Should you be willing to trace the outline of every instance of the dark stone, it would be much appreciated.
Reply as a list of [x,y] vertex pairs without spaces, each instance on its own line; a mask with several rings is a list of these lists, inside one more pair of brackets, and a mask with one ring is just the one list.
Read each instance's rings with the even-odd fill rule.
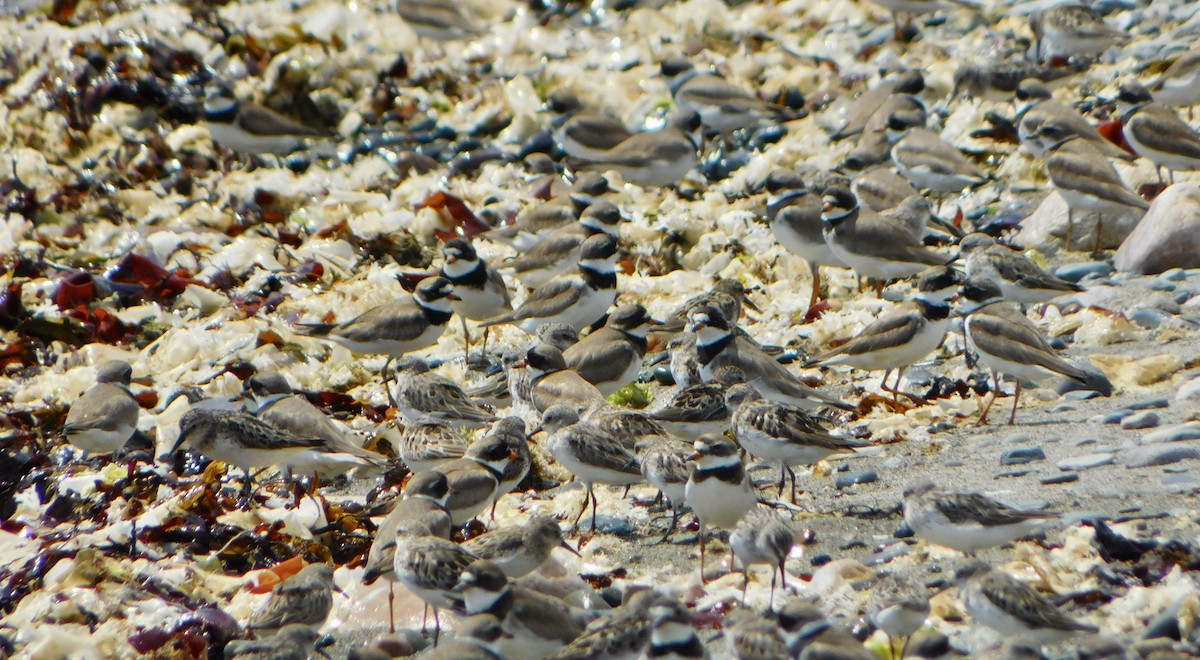
[[1018,448],[1007,451],[1001,457],[1001,465],[1021,465],[1040,460],[1046,459],[1043,449],[1039,446],[1024,448]]

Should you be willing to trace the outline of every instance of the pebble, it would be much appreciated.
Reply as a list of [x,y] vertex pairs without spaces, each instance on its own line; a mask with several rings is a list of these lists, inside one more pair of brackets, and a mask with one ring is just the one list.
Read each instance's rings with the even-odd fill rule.
[[887,470],[897,470],[905,467],[909,464],[903,457],[894,457],[887,459],[883,462],[882,467]]
[[1164,485],[1170,487],[1173,492],[1188,491],[1200,487],[1200,481],[1191,475],[1181,474],[1174,474],[1165,476],[1162,482]]
[[838,476],[835,480],[835,488],[840,489],[859,484],[872,483],[878,480],[878,476],[876,472],[872,470],[865,471],[849,472]]
[[907,522],[903,522],[893,533],[893,536],[898,539],[912,538],[915,534]]
[[1046,457],[1043,450],[1039,445],[1031,448],[1019,448],[1010,450],[1004,453],[1001,457],[1001,465],[1021,465],[1040,460],[1045,460]]
[[864,562],[866,566],[873,566],[885,564],[890,562],[896,558],[906,554],[910,551],[910,547],[907,543],[899,542],[886,547],[883,549],[866,558]]
[[1165,397],[1159,397],[1129,404],[1126,407],[1133,410],[1160,409],[1169,407],[1170,403],[1169,399]]
[[1041,480],[1042,485],[1054,485],[1075,482],[1079,480],[1079,476],[1077,472],[1066,472],[1061,474],[1057,475]]
[[824,565],[832,561],[832,557],[827,554],[819,554],[814,556],[810,560],[810,564],[814,567],[819,567]]
[[1073,391],[1067,391],[1063,396],[1064,399],[1073,401],[1088,400],[1101,396],[1101,394],[1094,390],[1075,390]]
[[901,290],[897,287],[890,287],[883,290],[881,297],[885,300],[895,303],[900,303],[905,301],[907,297],[907,293]]
[[1177,288],[1177,284],[1174,282],[1155,278],[1150,281],[1149,288],[1154,291],[1172,291]]
[[1015,432],[1004,437],[1003,442],[1013,444],[1019,444],[1028,442],[1031,440],[1031,436],[1027,433],[1021,432]]
[[1097,444],[1100,441],[1096,438],[1090,437],[1086,437],[1072,443],[1072,445],[1077,447]]
[[966,464],[960,460],[950,460],[943,463],[944,466],[949,467],[962,467]]
[[1183,281],[1187,279],[1187,272],[1180,268],[1172,268],[1158,275],[1158,279],[1174,282]]
[[1018,468],[1020,469],[1007,470],[998,473],[992,478],[996,479],[1022,477],[1035,471],[1031,469]]
[[1152,428],[1158,426],[1161,420],[1158,414],[1152,410],[1147,410],[1125,417],[1120,423],[1121,428],[1127,430]]
[[1181,401],[1196,399],[1200,399],[1200,377],[1195,377],[1188,381],[1178,388],[1175,395],[1175,401]]
[[1148,445],[1132,448],[1125,456],[1125,466],[1130,469],[1152,466],[1168,465],[1183,460],[1195,458],[1200,458],[1200,447],[1171,443]]
[[1172,298],[1177,304],[1182,305],[1191,299],[1196,293],[1190,289],[1177,289],[1172,297]]
[[1145,307],[1137,307],[1129,313],[1128,318],[1144,328],[1151,329],[1157,328],[1170,317],[1167,314],[1159,310]]
[[1105,424],[1118,424],[1125,418],[1133,414],[1133,411],[1128,409],[1119,409],[1103,415],[1099,415],[1089,419],[1089,421],[1097,422]]
[[1077,409],[1076,405],[1072,403],[1068,403],[1064,402],[1056,405],[1051,408],[1048,412],[1054,413],[1058,413],[1069,412],[1073,411]]
[[1112,273],[1113,267],[1106,262],[1096,261],[1064,265],[1055,270],[1055,275],[1065,280],[1072,282],[1077,283],[1084,279],[1091,277],[1101,277]]
[[1169,443],[1200,439],[1200,423],[1196,422],[1187,423],[1163,427],[1151,432],[1141,435],[1140,443],[1144,444]]
[[1114,457],[1112,453],[1098,452],[1080,456],[1065,458],[1057,462],[1056,466],[1060,469],[1066,471],[1081,471],[1114,463]]

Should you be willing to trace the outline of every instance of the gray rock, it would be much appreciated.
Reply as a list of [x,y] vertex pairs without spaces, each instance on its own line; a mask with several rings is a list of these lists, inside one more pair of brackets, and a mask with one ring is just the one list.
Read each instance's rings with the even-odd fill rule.
[[1200,447],[1175,443],[1147,445],[1130,449],[1125,456],[1125,466],[1130,469],[1134,469],[1143,467],[1167,465],[1192,458],[1200,458]]
[[1071,412],[1077,410],[1077,405],[1072,403],[1067,402],[1063,402],[1054,406],[1050,410],[1050,412],[1055,413]]
[[1003,442],[1007,444],[1020,444],[1028,442],[1031,440],[1031,436],[1027,433],[1021,432],[1014,432],[1004,437]]
[[1020,468],[1016,469],[999,472],[995,475],[994,479],[1012,478],[1025,476],[1035,471],[1034,470],[1025,468]]
[[1018,448],[1007,451],[1001,457],[1001,465],[1021,465],[1040,460],[1045,460],[1045,455],[1043,449],[1039,446],[1027,448]]
[[1075,482],[1079,480],[1079,476],[1077,472],[1065,472],[1041,480],[1042,485],[1055,485]]
[[1177,442],[1200,439],[1200,422],[1189,422],[1187,423],[1163,427],[1151,432],[1142,435],[1140,442],[1146,444]]
[[1169,400],[1164,397],[1158,397],[1128,404],[1127,407],[1132,410],[1143,410],[1167,408],[1170,404]]
[[1074,282],[1078,282],[1085,279],[1105,276],[1112,272],[1112,266],[1106,262],[1098,261],[1091,261],[1065,265],[1056,269],[1055,274],[1062,279]]
[[1109,413],[1093,417],[1088,421],[1094,421],[1105,424],[1118,424],[1125,418],[1133,414],[1133,411],[1128,409],[1119,409]]
[[1196,399],[1200,399],[1200,376],[1191,379],[1178,388],[1175,397],[1175,401],[1183,401]]
[[1127,430],[1152,428],[1158,426],[1161,420],[1158,414],[1152,410],[1145,410],[1124,418],[1120,423],[1121,428]]
[[1137,307],[1129,313],[1128,318],[1144,328],[1151,329],[1157,328],[1165,321],[1169,319],[1169,315],[1162,311],[1155,309],[1144,307]]
[[878,480],[878,476],[876,472],[872,470],[866,470],[868,471],[849,472],[838,476],[835,480],[835,488],[841,489],[860,484],[872,483]]
[[1172,298],[1177,304],[1182,305],[1190,300],[1196,293],[1190,289],[1177,289],[1172,297]]
[[1180,268],[1173,268],[1161,273],[1158,277],[1161,279],[1174,282],[1177,282],[1186,280],[1188,276],[1186,271]]
[[1150,274],[1163,272],[1173,268],[1191,268],[1200,266],[1200,185],[1188,182],[1170,185],[1156,198],[1142,219],[1119,247],[1114,258],[1114,263],[1120,271]]
[[1177,288],[1177,284],[1174,282],[1155,278],[1157,279],[1150,280],[1149,287],[1155,291],[1173,291]]
[[[1021,228],[1014,240],[1017,244],[1047,252],[1063,250],[1068,222],[1067,205],[1058,193],[1054,192],[1048,195],[1033,213],[1021,222]],[[1101,243],[1102,248],[1114,248],[1128,236],[1143,214],[1140,210],[1129,209],[1118,212],[1105,212],[1103,218],[1103,235]],[[1072,219],[1072,250],[1090,250],[1094,243],[1098,213],[1076,213]]]
[[1113,454],[1104,452],[1098,452],[1080,456],[1064,458],[1058,461],[1055,465],[1060,469],[1066,471],[1081,471],[1105,465],[1111,464],[1115,461]]

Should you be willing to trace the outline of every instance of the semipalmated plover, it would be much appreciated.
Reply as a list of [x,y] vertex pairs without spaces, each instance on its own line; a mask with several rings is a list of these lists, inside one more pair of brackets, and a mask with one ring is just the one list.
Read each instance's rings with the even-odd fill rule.
[[607,234],[597,234],[586,239],[581,246],[577,272],[555,277],[536,289],[514,310],[485,321],[484,326],[514,323],[531,335],[541,323],[564,323],[579,329],[588,327],[603,317],[617,296],[617,241]]
[[450,492],[446,506],[454,525],[464,525],[489,508],[500,495],[500,484],[507,468],[511,462],[519,459],[519,455],[504,438],[488,434],[471,443],[463,457],[434,468],[446,476]]
[[120,360],[111,360],[97,366],[97,383],[82,394],[71,404],[63,428],[63,436],[73,446],[90,454],[115,454],[120,452],[136,431],[140,410],[139,404],[128,388],[132,377],[132,368],[128,363]]
[[468,18],[463,12],[460,4],[451,0],[397,0],[397,10],[402,19],[414,30],[418,36],[438,41],[453,41],[475,35],[481,32],[481,28]]
[[1108,157],[1132,160],[1134,156],[1103,137],[1097,129],[1073,108],[1068,105],[1053,99],[1049,88],[1038,80],[1023,80],[1018,86],[1013,96],[1016,109],[1014,120],[1022,144],[1037,158],[1044,157],[1044,150],[1036,136],[1039,128],[1047,121],[1051,121],[1061,128],[1090,142]]
[[1003,544],[1045,529],[1048,522],[1058,518],[1057,514],[1020,511],[977,493],[959,493],[937,489],[931,481],[906,488],[903,503],[905,521],[916,534],[925,540],[971,555],[978,550]]
[[673,596],[661,596],[650,605],[650,615],[653,620],[649,643],[641,657],[645,660],[661,659],[668,660],[693,660],[702,659],[706,660],[710,657],[707,649],[699,637],[694,626],[692,614],[678,598]]
[[542,593],[511,584],[502,569],[492,561],[481,560],[471,564],[463,569],[454,588],[454,593],[463,599],[468,615],[491,614],[500,621],[505,634],[498,645],[505,658],[541,658],[557,652],[584,631],[588,618],[582,611],[574,610],[562,601]]
[[887,129],[889,141],[893,144],[890,153],[897,170],[917,188],[929,190],[935,193],[961,193],[964,189],[978,187],[988,180],[983,170],[966,158],[958,148],[944,141],[938,133],[924,127],[924,119],[918,115],[894,113],[888,119]]
[[583,172],[578,175],[568,192],[558,194],[539,204],[532,204],[520,212],[511,224],[495,228],[482,235],[486,240],[509,244],[520,252],[530,249],[552,232],[578,220],[585,209],[610,189],[607,181],[602,174],[594,172]]
[[569,157],[588,160],[605,158],[609,150],[616,146],[633,134],[619,119],[606,114],[586,110],[577,97],[570,93],[561,92],[551,95],[546,107],[558,115],[552,123],[553,129],[552,133],[556,146]]
[[982,562],[970,561],[955,571],[955,580],[959,586],[959,598],[969,614],[978,622],[1006,636],[1027,636],[1046,644],[1055,643],[1081,633],[1097,632],[1098,627],[1074,619],[1028,585]]
[[[925,89],[925,81],[922,73],[915,69],[905,69],[887,75],[876,84],[867,89],[855,99],[847,111],[844,123],[830,135],[830,139],[834,141],[845,139],[863,133],[872,119],[881,111],[889,113],[910,107],[912,103],[919,103],[914,95],[919,94]],[[891,100],[895,96],[898,102]]]
[[1007,59],[983,64],[970,64],[959,68],[954,75],[954,96],[965,93],[973,97],[982,98],[998,102],[1006,102],[1011,100],[1023,81],[1034,80],[1044,85],[1059,86],[1085,68],[1081,66],[1047,66],[1024,59]]
[[791,476],[791,501],[795,501],[796,480],[792,465],[813,465],[835,454],[852,453],[854,449],[871,445],[866,441],[835,436],[820,424],[819,420],[799,407],[764,398],[747,383],[733,385],[726,394],[726,404],[731,412],[731,428],[741,448],[757,458],[781,464],[779,494],[781,498],[786,476]]
[[604,326],[594,331],[563,352],[567,366],[596,387],[607,396],[635,381],[641,369],[647,348],[647,334],[653,326],[659,325],[646,311],[641,304],[634,303],[620,306],[611,312]]
[[1154,163],[1161,184],[1163,180],[1161,168],[1166,167],[1171,175],[1172,183],[1174,171],[1191,171],[1200,170],[1200,134],[1172,110],[1154,100],[1146,88],[1136,83],[1126,83],[1120,86],[1116,104],[1121,114],[1123,135],[1135,152]]
[[582,508],[575,521],[577,526],[590,501],[593,509],[592,532],[596,530],[597,501],[594,491],[594,484],[607,484],[623,486],[641,483],[643,479],[637,457],[623,442],[605,432],[595,425],[581,420],[578,412],[573,406],[560,404],[549,407],[542,416],[542,427],[549,435],[546,446],[561,466],[573,474],[584,485],[586,492]]
[[[465,347],[469,347],[470,339],[466,320],[481,321],[513,309],[508,289],[501,273],[481,259],[468,239],[456,238],[447,242],[442,249],[444,262],[439,273],[451,282],[457,301],[452,301],[451,307],[459,316],[462,323]],[[482,350],[486,356],[488,331],[485,327]]]
[[765,102],[715,74],[698,72],[692,63],[683,59],[671,59],[663,62],[661,66],[662,73],[666,77],[676,105],[683,110],[696,113],[704,126],[725,136],[736,130],[755,126],[764,122],[778,120],[784,118],[784,109]]
[[1018,303],[1041,303],[1068,294],[1084,291],[1079,285],[1062,279],[1044,270],[1023,253],[1000,244],[986,234],[974,233],[963,238],[959,245],[960,251],[964,258],[967,276],[989,279],[998,283],[1005,300]]
[[923,246],[919,238],[913,234],[911,223],[868,211],[859,207],[856,197],[848,189],[836,187],[825,190],[822,218],[824,237],[835,255],[861,276],[877,280],[888,281],[912,276],[931,266],[945,265],[950,258]]
[[480,614],[473,616],[469,616],[456,626],[454,639],[426,649],[412,657],[421,660],[504,660],[500,647],[504,634],[500,621],[492,614]]
[[704,572],[706,540],[705,535],[706,527],[730,530],[734,529],[740,520],[757,505],[757,496],[751,479],[742,462],[737,445],[723,436],[711,433],[702,435],[694,443],[695,453],[688,458],[691,469],[685,489],[685,499],[699,519],[700,571],[703,581]]
[[307,141],[323,136],[322,131],[302,124],[261,105],[239,101],[224,84],[209,84],[204,104],[204,123],[216,143],[231,150],[246,154],[268,154],[285,155],[303,147]]
[[879,166],[867,169],[853,177],[850,188],[862,206],[872,211],[882,212],[895,208],[907,199],[920,194],[910,181],[896,172],[890,167]]
[[513,259],[504,262],[501,267],[512,272],[527,288],[535,289],[556,277],[572,272],[579,263],[582,243],[591,235],[606,234],[615,239],[619,239],[618,230],[622,218],[619,208],[612,203],[600,201],[584,210],[578,221],[550,232],[540,240]]
[[562,403],[574,405],[578,410],[605,404],[606,400],[602,392],[575,372],[567,368],[562,352],[548,344],[537,344],[527,352],[525,360],[525,369],[529,374],[531,381],[530,398],[535,408],[540,412],[544,412],[551,406]]
[[1087,383],[1087,376],[1082,370],[1059,357],[1036,326],[1013,304],[1004,302],[999,285],[989,280],[968,278],[961,291],[969,306],[964,311],[964,331],[968,348],[978,355],[983,364],[991,370],[996,383],[993,395],[981,413],[979,423],[985,423],[988,411],[1000,393],[999,373],[1014,376],[1016,386],[1010,424],[1015,423],[1015,415],[1020,395],[1022,381],[1038,382],[1052,376],[1065,376],[1081,383]]
[[777,242],[790,252],[804,260],[812,275],[812,284],[809,307],[813,307],[819,299],[821,286],[820,267],[824,265],[846,266],[834,253],[824,239],[822,232],[821,214],[822,204],[818,194],[811,193],[798,173],[792,170],[774,170],[768,176],[764,187],[771,196],[766,206],[766,218]]
[[1047,120],[1038,128],[1035,139],[1044,151],[1044,163],[1047,174],[1068,206],[1068,222],[1065,239],[1065,250],[1071,249],[1074,215],[1079,212],[1096,212],[1100,214],[1097,220],[1095,249],[1099,249],[1101,244],[1103,213],[1124,208],[1147,210],[1148,203],[1127,187],[1115,169],[1092,143],[1079,137],[1052,120]]
[[700,377],[707,381],[714,379],[716,371],[724,366],[735,367],[741,371],[746,382],[754,386],[758,391],[772,399],[810,408],[830,406],[853,411],[852,405],[808,387],[780,363],[768,355],[750,339],[735,331],[717,308],[706,306],[692,311],[689,320],[689,332],[695,335]]
[[904,369],[922,360],[941,345],[949,326],[950,308],[946,301],[947,292],[953,292],[961,280],[957,271],[947,266],[938,266],[922,272],[917,284],[917,293],[909,301],[882,315],[847,342],[811,360],[805,366],[843,364],[867,371],[886,370],[880,387],[888,392],[887,379],[893,369],[900,370],[891,391],[896,399]]
[[357,354],[384,354],[389,357],[384,366],[384,373],[392,360],[408,353],[428,347],[436,343],[453,314],[452,303],[457,297],[449,280],[439,276],[422,279],[411,296],[376,306],[350,320],[340,323],[301,323],[296,325],[301,333],[337,343]]
[[694,134],[700,127],[701,117],[693,112],[683,112],[672,117],[667,125],[658,130],[635,133],[606,152],[599,158],[580,160],[580,168],[601,171],[617,171],[625,182],[644,187],[662,187],[675,185],[699,163],[699,144]]

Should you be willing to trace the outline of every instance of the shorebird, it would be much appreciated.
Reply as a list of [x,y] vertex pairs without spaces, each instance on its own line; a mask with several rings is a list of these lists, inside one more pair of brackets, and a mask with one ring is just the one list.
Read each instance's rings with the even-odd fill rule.
[[567,367],[595,386],[606,397],[635,381],[641,370],[647,347],[647,335],[651,328],[660,324],[650,317],[642,305],[636,303],[620,306],[611,312],[604,326],[594,331],[562,352]]
[[578,551],[567,544],[556,521],[542,515],[534,515],[521,526],[506,526],[470,539],[462,544],[463,548],[480,558],[494,562],[510,580],[522,577],[534,571],[548,559],[555,548],[561,547],[578,556]]
[[405,536],[397,539],[394,555],[393,571],[396,581],[401,583],[433,609],[435,622],[434,644],[436,645],[440,634],[439,610],[448,609],[458,613],[465,612],[463,600],[454,590],[464,569],[479,559],[448,539],[429,536]]
[[1120,86],[1116,104],[1121,114],[1123,135],[1135,152],[1154,163],[1159,179],[1159,183],[1163,183],[1162,168],[1166,167],[1173,183],[1175,171],[1191,171],[1200,170],[1200,134],[1172,110],[1154,100],[1146,88],[1136,83],[1126,83]]
[[777,242],[790,252],[804,260],[812,276],[812,287],[809,303],[810,309],[816,305],[820,297],[821,278],[820,267],[826,265],[847,267],[834,253],[823,237],[821,217],[822,203],[818,196],[810,192],[798,173],[791,170],[775,170],[768,175],[765,186],[768,193],[773,196],[767,201],[766,218]]
[[986,234],[972,233],[962,239],[959,244],[960,253],[964,256],[967,276],[989,279],[998,284],[1005,300],[1018,303],[1041,303],[1067,294],[1080,292],[1084,289],[1076,284],[1057,277],[1045,271],[1032,260],[1020,252],[1002,245]]
[[829,137],[833,142],[862,134],[868,127],[874,117],[881,116],[885,119],[890,113],[922,106],[915,96],[925,90],[925,81],[920,69],[903,69],[889,74],[867,89],[855,99],[847,112],[845,122]]
[[795,529],[774,510],[759,506],[751,510],[738,522],[730,536],[730,544],[734,555],[742,565],[745,577],[742,595],[742,604],[745,605],[746,592],[749,582],[749,570],[751,565],[759,563],[767,564],[772,568],[771,589],[768,605],[773,608],[776,583],[776,576],[780,579],[781,586],[786,592],[787,586],[785,564],[795,542]]
[[740,660],[765,660],[769,658],[788,658],[788,650],[781,634],[779,624],[768,614],[763,614],[744,608],[738,608],[726,615],[723,628],[730,657]]
[[616,262],[618,253],[616,239],[606,234],[595,234],[586,239],[580,247],[580,259],[575,273],[555,277],[533,291],[515,310],[484,321],[484,326],[508,323],[515,323],[528,333],[533,333],[538,325],[545,323],[564,323],[578,329],[587,328],[603,317],[616,298],[617,292]]
[[707,660],[710,656],[704,644],[696,633],[691,612],[675,596],[661,596],[652,603],[650,612],[653,622],[649,643],[642,656],[648,660],[659,659],[673,660],[700,659]]
[[572,404],[581,409],[602,405],[606,402],[604,394],[581,376],[567,367],[562,352],[553,346],[543,343],[528,350],[524,363],[531,382],[530,398],[536,410],[544,413],[550,406],[561,403]]
[[712,380],[717,370],[723,367],[735,367],[741,371],[746,382],[751,384],[766,397],[811,409],[821,406],[830,406],[853,411],[852,406],[833,397],[821,393],[805,385],[782,365],[764,352],[752,340],[734,331],[731,323],[714,307],[706,306],[692,311],[689,320],[689,332],[696,336],[699,375],[706,380]]
[[302,323],[297,325],[301,333],[337,343],[357,354],[384,354],[388,356],[382,372],[386,381],[388,368],[392,360],[436,343],[453,314],[452,303],[458,298],[449,280],[439,276],[421,279],[411,297],[374,307],[352,319],[341,323]]
[[[481,321],[512,310],[512,304],[507,286],[501,273],[479,257],[473,245],[466,238],[456,238],[447,242],[442,249],[444,262],[440,270],[440,275],[450,281],[458,300],[451,303],[452,310],[458,315],[462,324],[464,344],[464,355],[468,365],[470,338],[467,321]],[[481,351],[486,355],[489,329],[485,328]]]
[[469,443],[461,430],[439,421],[426,420],[406,425],[395,448],[398,457],[413,472],[436,469],[441,465],[462,457],[465,453]]
[[1068,206],[1068,223],[1065,240],[1065,249],[1070,251],[1074,213],[1090,211],[1100,213],[1097,223],[1095,249],[1099,251],[1101,244],[1103,213],[1124,208],[1146,210],[1150,205],[1127,187],[1117,172],[1094,145],[1072,133],[1053,120],[1048,120],[1039,127],[1035,138],[1044,152],[1044,163],[1047,174]]
[[958,148],[946,142],[935,132],[924,127],[924,117],[920,115],[894,113],[888,118],[887,137],[892,144],[891,157],[899,172],[917,188],[928,190],[934,193],[961,193],[964,189],[977,187],[988,181],[985,173],[977,166],[966,158]]
[[955,571],[955,580],[959,585],[959,596],[968,613],[978,622],[1006,636],[1028,636],[1044,644],[1055,643],[1081,633],[1092,633],[1099,629],[1095,626],[1081,622],[1066,614],[1046,598],[1024,583],[984,563],[972,560]]
[[888,636],[890,652],[894,638],[904,638],[898,657],[903,658],[912,635],[924,625],[930,613],[929,597],[922,585],[916,585],[893,574],[887,574],[872,587],[867,607],[869,619]]
[[437,41],[453,41],[477,35],[482,29],[464,14],[460,5],[450,0],[397,0],[397,10],[402,19],[409,25],[418,36]]
[[303,147],[307,141],[324,136],[324,132],[300,123],[261,105],[239,101],[228,87],[215,82],[207,87],[204,105],[204,124],[208,129],[214,142],[235,152],[253,155],[270,154],[285,155]]
[[914,224],[906,218],[873,213],[860,208],[857,199],[847,188],[832,187],[825,191],[822,216],[824,238],[837,258],[848,265],[860,276],[885,282],[914,275],[929,267],[947,264],[950,258],[925,248],[913,230]]
[[433,371],[425,359],[413,355],[399,359],[395,370],[396,384],[394,399],[403,417],[411,423],[434,421],[460,427],[474,428],[494,422],[495,416],[468,397],[457,383]]
[[635,133],[607,151],[599,158],[581,160],[580,168],[618,172],[624,181],[643,187],[662,187],[675,185],[699,163],[699,148],[697,139],[692,135],[700,128],[701,117],[692,111],[675,114],[666,126],[658,130]]
[[1045,153],[1037,138],[1037,131],[1048,120],[1069,133],[1075,134],[1091,143],[1107,157],[1131,160],[1135,157],[1103,137],[1098,130],[1072,107],[1053,99],[1049,88],[1038,80],[1023,80],[1017,87],[1013,96],[1016,108],[1014,120],[1020,141],[1035,157],[1042,158]]
[[535,591],[511,584],[499,566],[489,560],[481,560],[464,567],[454,588],[454,593],[463,599],[466,613],[470,615],[491,614],[499,620],[505,634],[498,645],[505,658],[540,658],[555,653],[582,633],[589,619],[582,611],[574,610],[561,600]]
[[265,604],[255,611],[245,626],[251,630],[277,630],[289,624],[302,624],[318,628],[324,623],[332,608],[333,602],[332,591],[339,590],[334,582],[332,565],[319,563],[307,565],[294,575],[274,586]]
[[[950,309],[944,296],[961,281],[958,272],[947,266],[928,268],[918,279],[917,292],[909,301],[882,315],[847,342],[807,362],[804,366],[843,364],[868,371],[884,369],[885,373],[880,388],[893,394],[893,401],[898,399],[900,381],[906,368],[922,360],[942,344],[949,325]],[[896,382],[889,391],[887,380],[892,370],[897,370]]]
[[253,478],[251,468],[262,468],[286,464],[311,451],[323,451],[324,441],[316,437],[298,437],[242,411],[214,408],[201,408],[193,407],[182,416],[179,422],[180,435],[166,456],[173,456],[182,448],[190,448],[210,458],[241,468],[244,474],[242,493],[242,507],[249,507]]
[[1065,376],[1082,383],[1087,383],[1087,376],[1083,371],[1059,357],[1035,325],[1014,305],[1004,302],[1000,288],[995,282],[970,277],[962,287],[962,294],[971,306],[964,310],[964,326],[967,345],[992,372],[996,385],[994,393],[980,415],[979,424],[986,423],[987,413],[999,394],[1001,373],[1013,376],[1016,382],[1014,401],[1009,423],[1013,424],[1023,381],[1038,382],[1052,376]]
[[938,489],[932,482],[923,482],[907,488],[904,492],[903,504],[905,521],[918,536],[931,542],[971,555],[980,549],[1000,545],[1043,530],[1048,522],[1058,519],[1058,514],[1017,510],[977,493],[958,493]]
[[650,614],[650,605],[661,595],[651,588],[635,591],[626,590],[624,601],[608,619],[592,621],[581,634],[553,655],[548,656],[548,660],[594,660],[602,658],[638,659],[643,648],[648,644],[654,621]]
[[421,660],[504,660],[499,646],[505,634],[499,620],[491,614],[480,614],[466,618],[456,627],[454,639],[444,642],[437,646],[428,648],[412,657]]
[[[598,201],[587,207],[577,221],[544,234],[535,244],[523,250],[515,257],[501,264],[501,268],[514,274],[527,288],[534,289],[542,286],[556,277],[572,273],[578,267],[582,244],[592,235],[605,234],[619,240],[618,229],[622,219],[619,207],[607,201]],[[494,315],[498,315],[507,310],[500,310]]]
[[633,134],[620,120],[609,115],[584,109],[583,105],[575,95],[564,92],[557,92],[551,95],[546,105],[550,111],[558,115],[552,123],[552,133],[556,146],[569,157],[587,160],[604,159],[609,151]]
[[578,525],[590,500],[593,510],[592,531],[596,531],[597,499],[594,493],[594,484],[598,483],[624,486],[642,482],[643,478],[637,458],[621,441],[604,432],[591,423],[581,421],[577,410],[569,405],[558,404],[550,407],[543,414],[542,427],[549,435],[547,447],[559,464],[569,471],[585,485],[586,493],[583,504],[574,524]]
[[685,59],[668,59],[661,64],[661,71],[666,78],[676,104],[679,108],[696,113],[705,127],[725,136],[739,129],[751,127],[765,122],[776,121],[786,118],[784,109],[759,99],[715,74],[698,72],[691,62]]
[[705,306],[713,306],[720,310],[725,318],[735,322],[741,317],[743,305],[758,312],[757,308],[747,296],[747,290],[740,280],[729,278],[722,278],[715,283],[712,288],[689,298],[673,310],[657,331],[665,333],[676,333],[685,329],[688,317],[692,310]]
[[1182,55],[1155,80],[1151,84],[1149,88],[1155,100],[1168,106],[1189,108],[1189,119],[1192,119],[1192,107],[1200,102],[1200,47],[1194,47]]
[[510,447],[507,439],[489,434],[480,438],[471,443],[463,457],[437,467],[446,477],[450,492],[446,505],[454,525],[464,525],[492,506],[496,499],[501,495],[500,485],[509,464],[520,459],[519,453]]
[[1079,4],[1061,4],[1033,13],[1028,20],[1035,39],[1035,52],[1038,57],[1048,59],[1055,56],[1092,58],[1100,54],[1109,48],[1129,41],[1131,35],[1106,23],[1100,14],[1093,9]]
[[512,223],[486,232],[481,238],[510,245],[520,253],[529,249],[555,231],[579,220],[583,211],[610,190],[607,180],[601,174],[594,172],[582,172],[573,182],[569,191],[555,195],[543,203],[531,205],[520,212]]
[[744,376],[737,366],[725,366],[715,370],[713,381],[694,384],[677,390],[662,406],[650,414],[651,418],[669,431],[683,437],[697,437],[703,433],[722,432],[730,427],[730,412],[725,403],[725,392],[734,385],[744,381]]
[[653,435],[639,439],[634,448],[640,467],[641,472],[646,481],[660,491],[661,495],[669,501],[672,515],[670,524],[667,531],[656,544],[664,543],[674,531],[677,525],[680,510],[686,503],[686,486],[689,475],[688,458],[695,452],[692,444],[678,438],[667,435]]
[[97,366],[97,383],[82,394],[71,404],[63,428],[63,436],[73,446],[90,454],[118,454],[136,431],[140,408],[136,399],[128,388],[132,378],[132,368],[128,363],[120,360],[111,360]]
[[731,428],[741,448],[757,458],[780,463],[781,467],[779,489],[780,498],[787,476],[791,477],[791,501],[795,503],[795,488],[796,480],[792,465],[813,465],[835,454],[852,453],[854,449],[870,445],[868,441],[834,436],[820,424],[818,419],[799,407],[764,398],[748,384],[738,384],[729,389],[726,395],[726,404],[731,412]]
[[732,530],[745,515],[757,505],[757,497],[751,480],[738,453],[738,447],[725,437],[715,434],[704,434],[694,442],[695,453],[688,459],[692,468],[685,489],[685,498],[699,519],[700,560],[700,573],[704,581],[705,548],[706,544],[705,531],[707,527]]
[[[257,639],[237,639],[229,641],[224,650],[224,657],[228,660],[306,660],[314,654],[323,654],[322,636],[311,626],[300,624],[288,624],[271,636]],[[331,644],[332,638],[327,638]]]

